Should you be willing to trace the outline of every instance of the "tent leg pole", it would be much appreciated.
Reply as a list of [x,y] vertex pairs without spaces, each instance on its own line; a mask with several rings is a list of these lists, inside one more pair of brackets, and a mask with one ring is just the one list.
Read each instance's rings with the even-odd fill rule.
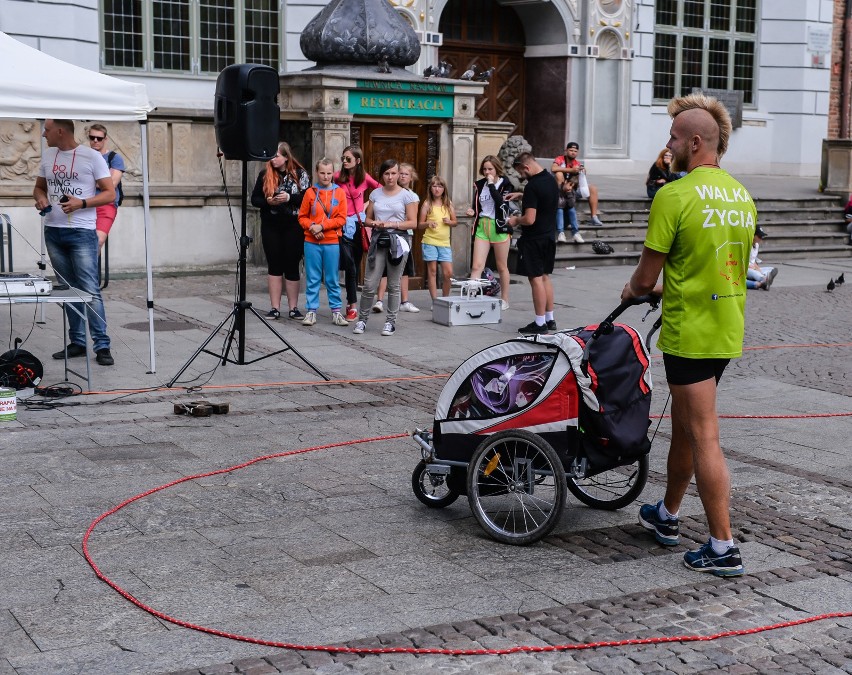
[[156,373],[156,361],[154,315],[153,284],[152,276],[150,206],[149,187],[147,121],[140,121],[141,145],[141,155],[143,190],[144,233],[145,247],[146,271],[147,286],[146,291],[146,304],[148,312],[149,332],[149,349],[150,367],[149,374]]

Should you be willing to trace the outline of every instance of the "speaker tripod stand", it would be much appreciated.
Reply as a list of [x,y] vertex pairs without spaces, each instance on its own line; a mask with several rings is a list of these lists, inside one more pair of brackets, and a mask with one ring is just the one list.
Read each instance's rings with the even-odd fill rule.
[[[186,370],[202,352],[217,357],[223,366],[229,363],[240,365],[247,365],[285,352],[290,350],[318,375],[326,381],[330,379],[289,343],[246,299],[246,278],[247,250],[252,240],[247,234],[247,160],[242,161],[241,231],[239,246],[238,277],[238,298],[231,311],[208,336],[170,381],[167,386],[172,387]],[[245,321],[247,312],[254,316],[277,337],[284,347],[274,352],[246,361],[245,356]],[[228,332],[221,354],[207,350],[207,346],[230,320]],[[235,337],[237,341],[237,359],[229,356]]]

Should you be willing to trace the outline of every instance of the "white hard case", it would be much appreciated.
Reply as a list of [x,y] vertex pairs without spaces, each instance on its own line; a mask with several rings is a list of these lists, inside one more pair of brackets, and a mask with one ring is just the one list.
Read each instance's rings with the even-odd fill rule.
[[480,285],[475,282],[462,282],[454,284],[461,289],[461,295],[436,298],[433,303],[433,309],[432,314],[433,322],[447,326],[478,325],[501,323],[501,299],[480,294]]

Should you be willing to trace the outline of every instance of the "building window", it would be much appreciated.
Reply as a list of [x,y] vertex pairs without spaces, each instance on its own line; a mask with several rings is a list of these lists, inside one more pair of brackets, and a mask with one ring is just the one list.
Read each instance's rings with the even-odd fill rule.
[[756,65],[757,0],[655,0],[655,29],[653,95],[655,99],[661,101],[688,94],[695,88],[725,89],[742,91],[744,104],[754,104],[754,92]]
[[279,2],[273,0],[142,0],[102,0],[103,64],[105,69],[125,69],[175,73],[216,74],[228,65],[245,62],[267,65],[280,70]]

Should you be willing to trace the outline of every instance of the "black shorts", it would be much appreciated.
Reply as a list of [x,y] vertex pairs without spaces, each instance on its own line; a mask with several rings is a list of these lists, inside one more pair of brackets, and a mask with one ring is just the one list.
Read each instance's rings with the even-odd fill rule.
[[300,281],[300,275],[299,265],[303,256],[304,242],[304,232],[297,222],[282,224],[261,224],[261,239],[268,266],[268,275],[273,276],[281,276],[290,281]]
[[529,278],[552,274],[554,268],[556,245],[554,238],[544,237],[529,238],[522,236],[518,239],[517,246],[518,256],[516,273]]
[[710,358],[706,359],[692,359],[663,353],[663,358],[668,384],[679,385],[688,385],[693,384],[714,378],[717,384],[731,359]]

